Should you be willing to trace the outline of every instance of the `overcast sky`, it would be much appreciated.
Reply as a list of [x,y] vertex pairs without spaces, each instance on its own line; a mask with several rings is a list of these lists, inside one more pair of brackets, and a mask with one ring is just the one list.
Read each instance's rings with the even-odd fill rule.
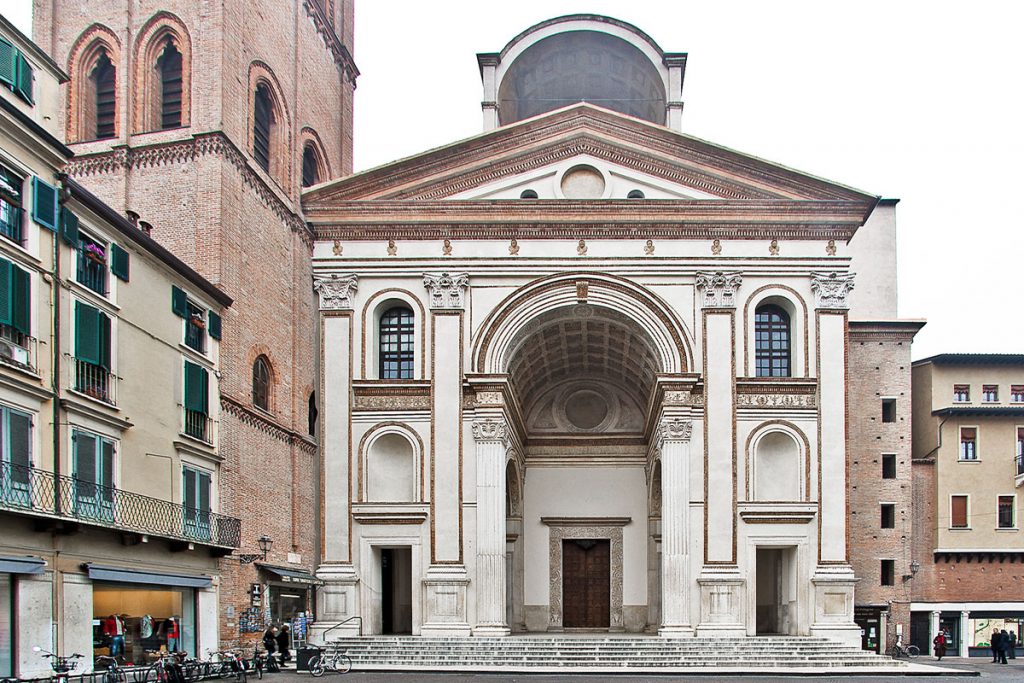
[[[355,58],[361,73],[356,91],[355,160],[357,171],[479,133],[481,88],[475,53],[498,51],[516,34],[542,19],[578,12],[606,14],[637,25],[667,51],[689,53],[684,92],[683,132],[885,197],[898,197],[900,317],[928,319],[914,346],[914,358],[952,351],[1024,353],[1024,220],[1013,204],[1024,188],[1024,172],[1018,160],[1024,152],[1024,90],[1020,85],[1024,62],[1020,33],[1024,20],[1024,3],[987,0],[970,3],[858,0],[854,2],[625,0],[518,0],[509,4],[462,0],[356,0]],[[28,33],[28,0],[15,0],[7,15]]]

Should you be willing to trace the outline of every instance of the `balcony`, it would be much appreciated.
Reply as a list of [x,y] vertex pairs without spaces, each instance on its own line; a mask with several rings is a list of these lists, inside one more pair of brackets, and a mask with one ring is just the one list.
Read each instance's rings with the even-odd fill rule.
[[20,369],[35,372],[37,359],[37,340],[17,330],[12,326],[0,324],[0,363]]
[[1015,486],[1018,487],[1024,485],[1024,454],[1020,454],[1015,457]]
[[213,441],[213,420],[209,417],[201,412],[185,409],[184,414],[184,434],[208,444],[212,445]]
[[78,392],[110,405],[116,406],[116,393],[117,377],[100,365],[74,357],[69,357],[72,365],[73,381],[73,389]]
[[91,290],[103,296],[107,296],[107,267],[104,247],[83,237],[78,253],[76,275],[76,281]]
[[233,549],[238,548],[240,539],[240,520],[235,518],[101,485],[72,477],[62,476],[43,470],[0,462],[0,509],[35,517],[93,525],[143,535],[157,536],[177,541]]

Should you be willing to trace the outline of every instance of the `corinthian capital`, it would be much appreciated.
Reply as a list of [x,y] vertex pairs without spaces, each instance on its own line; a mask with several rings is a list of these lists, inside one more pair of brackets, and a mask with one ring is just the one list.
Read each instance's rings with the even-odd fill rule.
[[439,274],[424,273],[423,282],[429,293],[429,304],[431,309],[464,309],[464,299],[465,291],[468,286],[468,273],[454,274],[443,272]]
[[831,273],[811,273],[811,289],[815,295],[817,308],[835,308],[844,309],[848,308],[847,296],[854,287],[855,273],[838,274],[832,271]]
[[697,272],[696,277],[696,288],[703,291],[702,308],[735,308],[735,294],[742,282],[742,276],[740,272],[729,272],[717,271],[715,272]]
[[689,442],[692,432],[692,421],[679,418],[665,418],[658,424],[655,440],[660,450],[663,446],[666,441]]
[[508,430],[507,423],[502,419],[493,418],[487,419],[475,420],[472,424],[472,429],[474,440],[478,443],[499,443],[506,446],[508,442]]
[[314,290],[318,292],[320,299],[320,310],[331,310],[352,309],[353,301],[357,288],[357,276],[353,274],[344,275],[333,274],[329,275],[314,275]]

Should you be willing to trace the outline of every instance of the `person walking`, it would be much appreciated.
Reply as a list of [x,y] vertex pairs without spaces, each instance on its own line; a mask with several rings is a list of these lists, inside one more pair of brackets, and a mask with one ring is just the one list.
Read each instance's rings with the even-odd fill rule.
[[1008,635],[1008,653],[1010,659],[1015,659],[1015,651],[1018,641],[1017,636],[1015,631],[1010,631]]
[[272,656],[276,651],[277,647],[277,630],[275,626],[271,625],[265,632],[262,638],[263,645],[267,652],[268,656]]
[[1009,637],[1007,632],[1005,629],[1000,631],[999,645],[999,664],[1008,664],[1007,657],[1007,652],[1009,645]]
[[276,637],[278,649],[280,656],[280,660],[282,665],[291,660],[290,653],[290,635],[288,623],[283,623]]
[[945,656],[947,648],[947,642],[945,634],[943,631],[939,631],[933,640],[934,653],[936,656],[938,661],[941,661],[942,657]]
[[999,658],[1001,635],[998,629],[994,629],[991,635],[990,644],[993,658],[992,663],[999,663]]

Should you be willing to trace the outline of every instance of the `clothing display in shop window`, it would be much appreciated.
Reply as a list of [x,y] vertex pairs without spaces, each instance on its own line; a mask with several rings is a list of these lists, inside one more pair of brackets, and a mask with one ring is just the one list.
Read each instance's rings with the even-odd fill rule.
[[153,635],[153,619],[151,615],[147,614],[140,619],[140,635],[142,639],[150,639]]
[[125,632],[125,627],[123,619],[117,615],[110,615],[103,623],[103,633],[110,638],[110,656],[114,657],[119,656],[124,654],[124,650],[125,640],[124,636]]
[[167,648],[169,652],[177,652],[179,647],[180,639],[180,628],[177,617],[172,617],[165,623],[165,631],[167,639]]

